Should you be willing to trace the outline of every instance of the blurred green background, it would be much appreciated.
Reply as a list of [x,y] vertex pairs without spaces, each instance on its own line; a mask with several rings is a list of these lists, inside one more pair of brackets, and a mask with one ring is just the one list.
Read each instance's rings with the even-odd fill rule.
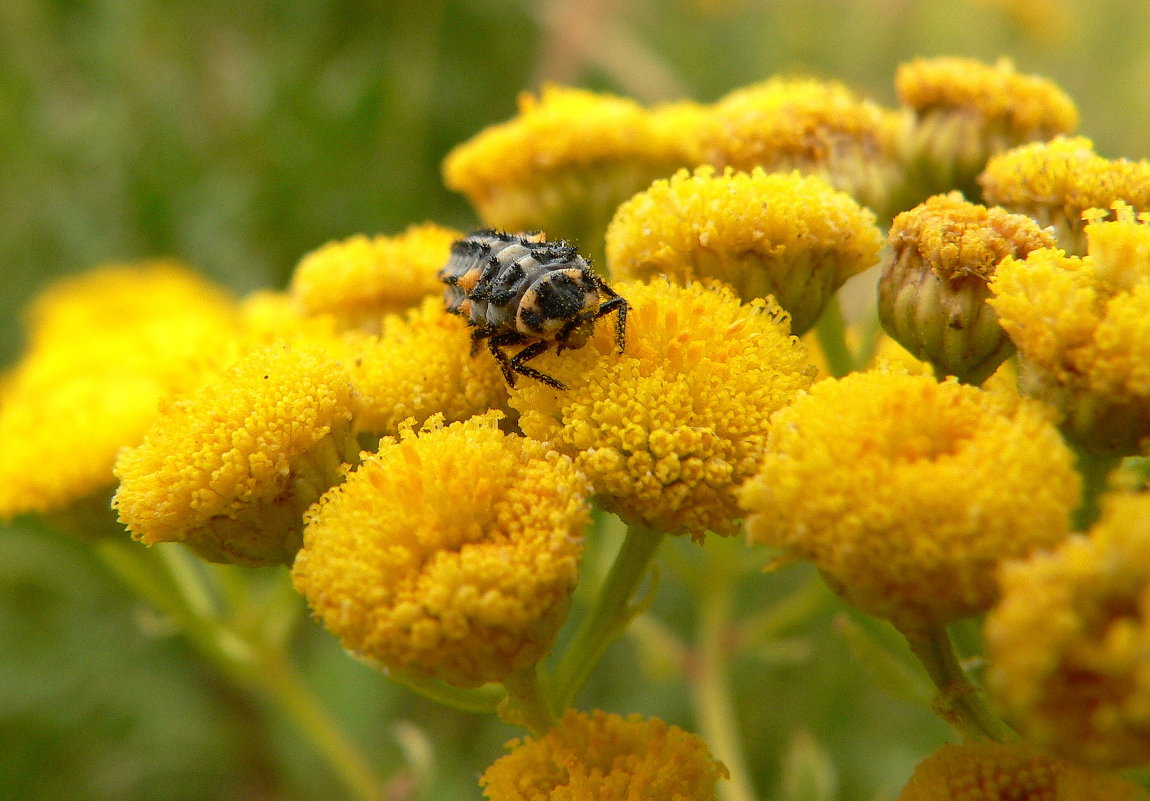
[[[284,285],[298,257],[326,241],[358,233],[391,233],[428,218],[464,229],[477,221],[465,203],[440,185],[439,161],[454,144],[514,113],[517,92],[550,80],[618,91],[648,102],[686,97],[706,100],[781,71],[840,79],[883,103],[892,103],[895,65],[916,55],[1011,56],[1021,70],[1051,76],[1073,96],[1082,112],[1081,129],[1105,156],[1150,157],[1150,3],[1041,0],[630,0],[463,0],[290,2],[278,0],[2,0],[0,18],[0,366],[18,359],[20,309],[49,280],[102,262],[163,255],[182,258],[239,292]],[[268,724],[266,709],[227,687],[105,575],[85,547],[24,522],[0,529],[0,799],[293,799],[341,797],[339,788],[289,727]],[[783,756],[797,720],[838,766],[843,799],[891,798],[915,761],[936,745],[946,731],[919,709],[883,691],[851,655],[832,604],[788,654],[733,666],[748,693],[744,710],[756,779],[765,797],[779,797]],[[397,722],[432,737],[435,770],[416,798],[480,798],[474,780],[512,731],[490,721],[449,714],[394,690],[307,626],[298,646],[309,676],[385,774],[398,763]],[[671,685],[633,678],[634,644],[622,644],[580,705],[657,714],[690,727],[690,711]],[[670,577],[654,612],[669,625],[678,626],[690,599]],[[748,583],[747,605],[784,595],[793,578]]]

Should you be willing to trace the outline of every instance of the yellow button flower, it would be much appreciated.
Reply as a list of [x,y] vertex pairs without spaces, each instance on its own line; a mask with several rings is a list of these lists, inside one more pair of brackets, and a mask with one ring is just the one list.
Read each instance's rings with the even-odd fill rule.
[[368,237],[361,235],[329,243],[305,255],[297,266],[291,282],[291,290],[305,315],[328,313],[336,315],[344,327],[377,331],[383,314],[403,311],[418,304],[424,297],[443,291],[436,272],[448,260],[451,244],[463,236],[460,232],[434,224],[413,225],[400,235]]
[[991,65],[965,57],[918,58],[899,66],[894,83],[901,103],[913,111],[913,121],[902,144],[912,180],[917,180],[928,193],[956,187],[970,194],[977,188],[973,181],[990,156],[1021,144],[1072,132],[1078,125],[1078,111],[1069,96],[1053,82],[1041,77],[1017,72],[1011,60],[1003,59]]
[[577,578],[583,530],[589,521],[586,481],[569,461],[542,444],[498,431],[496,412],[444,427],[434,418],[419,434],[405,428],[398,441],[385,437],[377,454],[371,455],[309,513],[305,542],[293,568],[294,583],[320,620],[348,649],[373,664],[416,679],[438,679],[463,688],[503,680],[537,663],[550,649],[554,635],[564,619]]
[[702,132],[706,161],[719,167],[731,167],[749,173],[756,165],[769,172],[798,170],[804,174],[816,174],[883,215],[891,210],[892,194],[902,186],[902,173],[896,153],[901,120],[899,114],[862,99],[843,84],[805,79],[775,78],[733,91],[715,104]]
[[489,801],[639,801],[710,801],[716,798],[715,784],[728,776],[725,767],[711,756],[704,742],[697,736],[655,718],[645,720],[637,714],[626,718],[596,710],[590,715],[568,710],[556,727],[543,736],[509,742],[511,752],[491,765],[480,780]]
[[727,170],[720,175],[711,167],[700,167],[692,174],[683,169],[668,180],[659,180],[620,206],[607,231],[607,259],[614,279],[646,279],[663,274],[679,282],[712,277],[732,285],[743,300],[770,295],[791,315],[793,333],[800,336],[815,323],[826,302],[846,279],[876,264],[882,241],[873,213],[817,177],[805,177],[796,172],[768,174],[756,167],[750,175]]
[[1073,255],[1082,255],[1087,251],[1083,219],[1086,212],[1093,208],[1110,208],[1118,200],[1124,201],[1141,211],[1150,210],[1150,161],[1108,160],[1095,154],[1092,141],[1083,137],[1057,137],[1051,141],[1017,147],[991,159],[979,179],[986,202],[1033,217],[1045,226],[1054,226],[1060,247]]
[[507,122],[490,127],[448,153],[443,168],[446,186],[466,195],[488,226],[511,231],[546,230],[551,239],[569,239],[587,247],[600,240],[607,222],[618,203],[662,176],[695,162],[692,131],[679,130],[681,126],[693,126],[698,118],[689,104],[677,104],[664,113],[652,112],[629,99],[577,89],[547,85],[538,98],[525,92],[519,99],[519,116]]
[[810,559],[844,599],[870,614],[890,620],[906,631],[986,611],[998,597],[993,572],[998,563],[1056,543],[1066,535],[1080,485],[1070,453],[1042,412],[1016,396],[994,394],[950,381],[941,384],[928,377],[885,373],[863,373],[817,383],[809,394],[775,415],[762,469],[741,491],[741,501],[748,511],[747,530],[751,542],[784,549],[789,557]]
[[1064,414],[1063,430],[1080,448],[1097,453],[1133,454],[1150,431],[1150,222],[1135,220],[1131,207],[1117,203],[1114,221],[1096,220],[1086,226],[1088,256],[1078,258],[1053,249],[1036,250],[1022,260],[1008,258],[1002,262],[990,286],[995,297],[989,300],[1018,349],[1022,389],[1055,405]]
[[890,250],[884,260],[879,287],[879,314],[884,328],[914,355],[933,364],[940,375],[954,375],[966,383],[981,384],[1014,350],[1014,345],[999,324],[996,312],[985,303],[990,294],[988,283],[1000,261],[1007,256],[1024,256],[1034,249],[1054,247],[1054,237],[1028,217],[966,202],[959,192],[936,196],[895,218],[889,232]]
[[446,312],[442,297],[430,298],[404,316],[390,315],[383,320],[383,330],[379,338],[364,340],[359,346],[352,374],[360,399],[357,430],[390,435],[398,434],[400,423],[413,417],[418,426],[438,412],[449,422],[461,420],[494,408],[507,409],[507,388],[498,364],[484,349],[472,357],[471,328],[462,317]]
[[328,349],[300,340],[295,343],[252,350],[193,394],[167,404],[139,446],[121,452],[114,471],[121,482],[113,503],[134,537],[148,545],[171,541],[182,542],[208,560],[252,566],[290,563],[301,543],[304,511],[341,477],[343,463],[354,459],[355,441],[351,426],[355,399],[345,369],[332,360]]
[[1066,757],[1108,767],[1130,767],[1150,763],[1150,587],[1150,494],[1117,495],[1105,502],[1102,518],[1086,536],[1068,540],[1052,553],[1036,554],[1026,561],[1006,565],[1001,572],[1002,600],[986,619],[985,636],[990,668],[987,675],[988,688],[1006,715],[1027,738]]
[[138,443],[155,417],[161,399],[196,386],[219,350],[226,348],[238,330],[235,302],[224,290],[181,266],[167,261],[123,265],[110,265],[55,283],[34,300],[27,313],[28,348],[18,364],[4,377],[0,392],[0,519],[24,513],[60,513],[65,507],[90,498],[101,519],[91,521],[96,529],[116,523],[106,509],[116,481],[111,471],[119,448]]
[[633,282],[614,287],[630,303],[625,354],[617,355],[611,326],[599,325],[588,345],[581,350],[542,356],[532,363],[571,388],[560,392],[537,382],[521,381],[510,400],[519,413],[523,432],[570,456],[590,478],[603,506],[627,521],[668,533],[688,533],[700,539],[707,530],[723,535],[736,534],[739,512],[734,489],[756,470],[765,442],[768,415],[785,405],[810,384],[814,371],[802,343],[788,335],[784,312],[762,299],[743,306],[729,289],[692,284],[682,288],[660,279],[649,285]]
[[1026,746],[991,743],[969,743],[962,745],[946,744],[919,764],[897,801],[1144,801],[1149,797],[1143,789],[1120,776],[1096,771],[1082,765],[1056,759]]

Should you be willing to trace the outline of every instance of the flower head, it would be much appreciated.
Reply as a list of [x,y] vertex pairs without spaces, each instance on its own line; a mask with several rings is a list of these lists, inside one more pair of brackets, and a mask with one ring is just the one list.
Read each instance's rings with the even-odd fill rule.
[[70,504],[100,493],[98,505],[106,508],[115,483],[112,469],[118,449],[138,443],[155,418],[162,398],[198,385],[217,353],[237,335],[236,302],[222,289],[183,267],[169,262],[146,262],[137,264],[110,265],[58,282],[44,291],[28,308],[28,351],[0,385],[0,518],[26,513],[57,513]]
[[1096,771],[1085,766],[1057,759],[1024,745],[984,742],[959,745],[947,744],[920,763],[897,801],[1065,801],[1144,801],[1148,796],[1141,788],[1120,776]]
[[139,446],[121,451],[114,470],[121,483],[113,503],[134,537],[148,545],[172,541],[182,542],[209,560],[248,565],[290,563],[301,543],[304,511],[341,477],[342,465],[354,458],[355,442],[351,427],[355,398],[345,369],[333,361],[327,349],[303,341],[244,352],[238,361],[190,396],[168,403]]
[[1001,572],[1002,599],[986,620],[985,635],[990,666],[987,676],[988,688],[1006,715],[1027,738],[1066,757],[1108,767],[1126,767],[1150,763],[1150,556],[1150,494],[1119,494],[1105,502],[1102,518],[1086,536],[1067,540],[1056,551],[1004,566]]
[[998,263],[1008,255],[1021,257],[1035,249],[1054,246],[1054,236],[1027,217],[966,202],[958,192],[936,196],[895,218],[889,233],[891,249],[883,264],[879,288],[879,311],[884,328],[913,354],[932,363],[941,375],[954,375],[967,383],[980,384],[1014,351],[1014,345],[1000,326],[994,310],[985,303],[990,293],[987,285]]
[[561,354],[549,353],[532,362],[571,388],[560,392],[537,382],[525,381],[512,394],[511,405],[519,411],[522,431],[573,457],[579,468],[588,475],[604,507],[631,522],[672,533],[688,533],[699,539],[707,530],[724,535],[735,534],[740,513],[735,498],[735,488],[756,469],[764,447],[768,416],[810,385],[814,370],[801,343],[787,332],[785,314],[769,301],[757,300],[743,306],[729,289],[692,284],[682,288],[658,279],[649,285],[633,282],[616,285],[616,289],[631,305],[625,354],[616,354],[613,333],[600,325],[585,348]]
[[441,428],[439,419],[430,420],[421,432],[403,429],[398,440],[385,437],[377,454],[368,455],[344,484],[331,490],[309,514],[304,545],[293,566],[293,581],[319,619],[349,649],[370,662],[400,674],[467,687],[503,680],[537,663],[549,651],[554,636],[565,617],[578,574],[582,530],[589,520],[586,482],[569,461],[540,443],[499,432],[495,412]]
[[990,156],[1017,145],[1074,131],[1078,122],[1078,111],[1069,96],[1049,79],[1017,72],[1011,60],[1003,59],[991,65],[970,58],[940,57],[915,59],[898,67],[895,82],[900,102],[913,111],[913,122],[906,132],[903,146],[909,170],[929,193],[956,187],[968,192],[975,190],[974,179]]
[[751,542],[784,549],[790,557],[810,559],[839,594],[855,606],[904,628],[941,624],[988,609],[997,597],[993,570],[998,563],[1055,543],[1066,535],[1080,484],[1068,449],[1039,409],[1015,396],[993,394],[951,381],[939,383],[929,377],[883,373],[861,373],[816,384],[809,394],[774,416],[762,470],[742,488],[741,502],[748,511],[747,530]]
[[443,289],[436,272],[447,260],[452,242],[462,237],[459,232],[429,223],[410,227],[401,235],[368,237],[361,235],[327,244],[303,257],[293,274],[291,290],[305,315],[328,313],[335,314],[344,327],[377,331],[383,314],[400,312],[418,304],[425,297],[439,292]]
[[842,84],[805,79],[774,78],[730,93],[715,103],[703,133],[706,162],[747,172],[758,166],[769,172],[796,170],[821,177],[869,207],[887,211],[892,192],[903,182],[896,151],[900,122],[898,114],[862,99]]
[[719,176],[712,167],[701,167],[690,173],[685,170],[655,183],[620,206],[607,231],[607,258],[613,277],[647,279],[660,274],[682,282],[713,277],[732,285],[743,300],[770,295],[791,315],[793,333],[800,336],[816,321],[824,305],[846,279],[876,264],[882,241],[873,214],[846,194],[835,190],[821,178],[794,173],[765,173],[758,167],[749,174],[726,170]]
[[480,780],[489,801],[536,801],[543,798],[567,801],[708,801],[715,798],[715,783],[728,776],[725,767],[710,755],[704,742],[696,736],[655,718],[645,720],[637,714],[626,718],[596,710],[590,715],[568,710],[558,724],[544,736],[509,742],[510,753],[491,765]]
[[1105,221],[1092,214],[1094,221],[1087,225],[1088,254],[1081,258],[1053,249],[1035,250],[1024,259],[1004,259],[990,285],[994,297],[989,300],[1019,351],[1022,389],[1055,405],[1063,414],[1063,429],[1076,443],[1088,450],[1124,454],[1136,453],[1140,442],[1150,435],[1150,222],[1136,220],[1130,207],[1115,203],[1115,220]]
[[1057,137],[1051,141],[1020,146],[992,158],[979,178],[986,201],[1034,218],[1045,226],[1054,225],[1059,244],[1070,254],[1081,255],[1085,253],[1084,214],[1092,208],[1110,208],[1117,201],[1124,201],[1138,210],[1150,210],[1150,161],[1108,160],[1095,154],[1092,141],[1083,137]]
[[466,195],[488,226],[511,231],[546,230],[552,239],[570,239],[588,246],[601,238],[608,218],[619,203],[654,180],[696,160],[689,146],[694,139],[679,127],[694,125],[698,117],[691,105],[677,104],[664,114],[654,114],[630,99],[553,85],[545,86],[539,98],[525,93],[519,97],[519,115],[510,121],[488,128],[447,154],[443,168],[446,186]]

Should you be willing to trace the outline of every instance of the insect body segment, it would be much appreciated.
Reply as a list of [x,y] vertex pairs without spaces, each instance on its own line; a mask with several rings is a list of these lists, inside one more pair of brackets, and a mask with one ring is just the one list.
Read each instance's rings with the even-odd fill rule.
[[[584,347],[598,318],[616,312],[616,346],[623,352],[628,304],[597,275],[575,247],[563,241],[546,242],[540,233],[516,235],[487,230],[474,233],[453,244],[450,258],[438,275],[447,285],[445,296],[448,311],[463,316],[475,329],[472,334],[473,354],[485,338],[509,385],[514,387],[517,374],[526,376],[558,389],[567,389],[561,382],[525,364],[553,347],[557,352]],[[524,348],[511,357],[502,349],[525,344]]]

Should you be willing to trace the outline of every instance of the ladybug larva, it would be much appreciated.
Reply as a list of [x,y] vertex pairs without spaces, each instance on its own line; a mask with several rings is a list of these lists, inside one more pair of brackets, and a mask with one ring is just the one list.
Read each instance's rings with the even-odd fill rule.
[[[447,286],[445,297],[448,311],[464,317],[472,327],[472,356],[485,339],[508,384],[514,388],[517,375],[523,375],[563,391],[567,388],[562,382],[525,364],[553,347],[559,352],[582,348],[590,338],[596,319],[616,312],[615,342],[620,354],[624,347],[628,304],[597,275],[575,247],[564,241],[547,242],[540,233],[519,235],[483,229],[453,243],[450,257],[438,276]],[[525,344],[513,357],[503,349]]]

